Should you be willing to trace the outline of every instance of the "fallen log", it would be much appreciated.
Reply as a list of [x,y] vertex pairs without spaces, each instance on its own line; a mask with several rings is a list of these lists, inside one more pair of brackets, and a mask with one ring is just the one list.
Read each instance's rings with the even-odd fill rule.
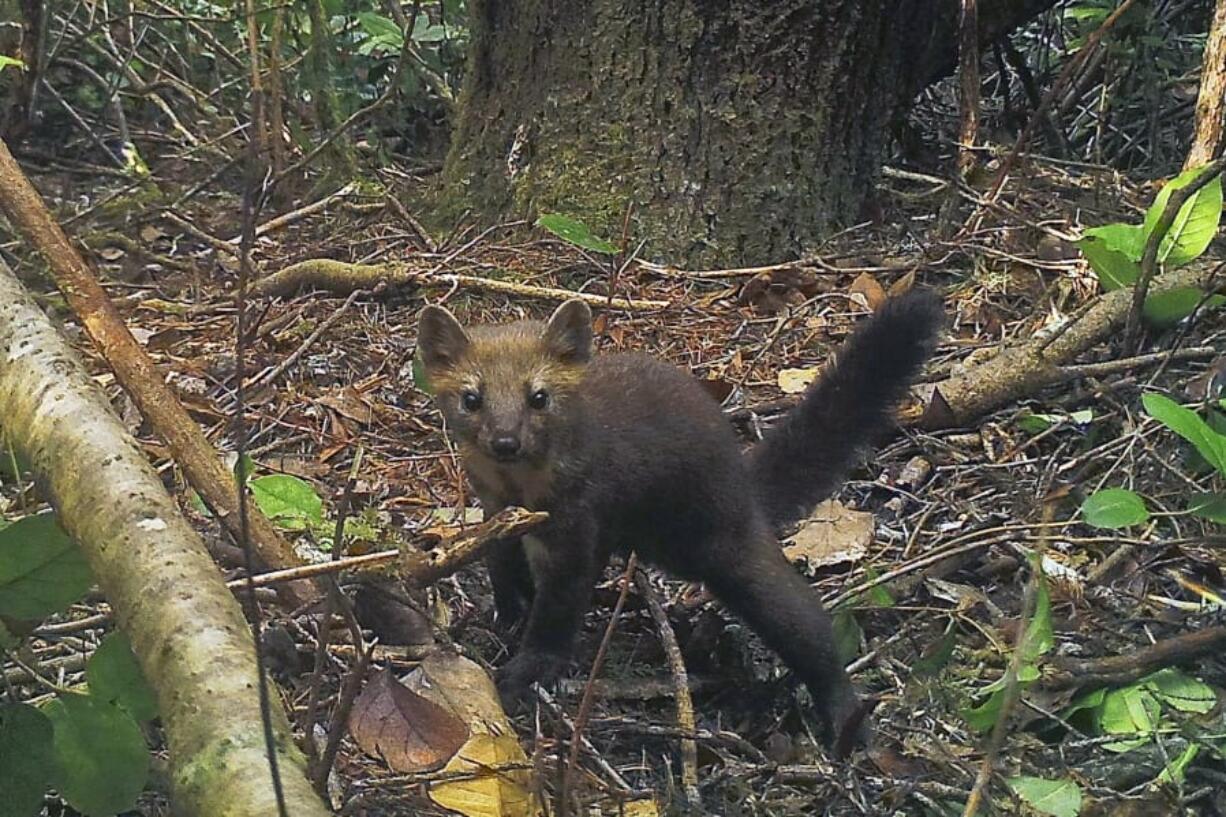
[[[0,415],[7,440],[29,465],[55,509],[61,526],[79,544],[154,690],[170,746],[174,811],[187,816],[244,815],[275,817],[278,813],[265,748],[251,630],[201,539],[180,514],[178,506],[75,355],[5,265],[0,260]],[[328,813],[307,782],[304,760],[294,745],[286,715],[274,699],[271,723],[288,813],[301,817],[325,817]]]
[[[1033,395],[1043,388],[1080,376],[1078,368],[1070,365],[1079,355],[1124,328],[1132,307],[1133,292],[1131,288],[1121,288],[1102,295],[1058,334],[1037,335],[1023,342],[1006,347],[992,357],[940,382],[918,425],[929,430],[968,425],[977,418],[1003,405]],[[1212,283],[1216,267],[1184,267],[1159,276],[1150,287],[1151,295],[1181,288],[1205,289]]]
[[455,287],[560,302],[570,299],[580,299],[592,306],[640,311],[666,309],[672,304],[666,301],[629,298],[621,295],[610,296],[550,287],[542,287],[509,281],[416,268],[406,263],[354,264],[323,258],[307,260],[291,265],[256,282],[250,290],[254,297],[287,296],[307,287],[343,294],[362,289],[372,289],[380,285],[436,287],[448,289]]

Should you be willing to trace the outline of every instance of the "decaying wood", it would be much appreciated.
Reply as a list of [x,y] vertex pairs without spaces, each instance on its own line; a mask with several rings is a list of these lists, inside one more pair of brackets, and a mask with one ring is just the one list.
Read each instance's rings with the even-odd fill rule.
[[1217,0],[1204,51],[1201,81],[1197,100],[1193,143],[1184,165],[1185,170],[1206,164],[1222,153],[1226,126],[1226,0]]
[[977,0],[961,0],[961,9],[959,29],[959,86],[960,132],[957,165],[959,176],[965,180],[975,167],[976,159],[974,149],[978,140],[980,97],[980,86]]
[[[164,439],[188,480],[237,542],[241,540],[237,493],[233,475],[226,469],[202,431],[183,408],[160,372],[132,335],[91,270],[54,219],[5,146],[0,141],[0,208],[20,231],[25,240],[43,256],[55,282],[89,336],[139,410],[158,435]],[[301,563],[291,547],[256,508],[250,508],[247,535],[262,562],[274,568],[288,568]],[[288,602],[298,605],[315,597],[312,585],[290,583],[278,587]]]
[[480,524],[470,528],[427,551],[413,550],[404,552],[398,569],[399,575],[409,581],[420,586],[428,585],[450,575],[479,556],[489,542],[499,539],[515,537],[544,522],[548,517],[548,513],[511,507]]
[[[1131,308],[1133,295],[1131,288],[1122,288],[1103,295],[1056,337],[1041,335],[1003,349],[991,358],[938,383],[932,402],[919,423],[922,428],[931,429],[965,425],[974,419],[1005,404],[1033,394],[1045,387],[1071,378],[1065,366],[1090,347],[1102,342],[1124,326]],[[1149,290],[1155,294],[1185,287],[1205,288],[1213,278],[1214,269],[1203,267],[1186,267],[1158,276]]]
[[[397,563],[396,571],[400,577],[418,586],[426,586],[454,573],[477,558],[489,543],[499,539],[519,536],[547,520],[549,513],[528,511],[517,507],[508,507],[489,519],[444,540],[430,549],[404,551],[392,549],[259,574],[250,581],[257,587],[348,571],[383,571],[390,565]],[[235,590],[248,586],[248,579],[232,580],[228,585]]]
[[1220,652],[1226,648],[1226,626],[1214,626],[1176,636],[1149,646],[1127,655],[1118,655],[1086,660],[1056,659],[1056,673],[1043,676],[1041,683],[1043,687],[1054,690],[1084,687],[1113,686],[1131,683],[1159,669],[1189,663]]
[[668,308],[671,304],[666,301],[635,299],[619,295],[609,296],[465,275],[419,269],[403,263],[371,264],[351,264],[330,259],[311,259],[287,267],[259,281],[252,288],[252,296],[285,296],[308,287],[344,294],[359,289],[372,289],[380,285],[461,288],[553,301],[580,299],[593,306],[630,310],[655,310]]
[[[177,813],[188,815],[277,815],[257,695],[257,674],[250,628],[198,535],[184,519],[156,473],[72,351],[6,267],[0,261],[0,413],[8,441],[30,465],[57,512],[61,525],[78,542],[155,692],[171,750],[173,795]],[[294,747],[284,711],[274,706],[272,721],[288,812],[301,817],[323,817],[328,813],[307,783],[303,759]]]

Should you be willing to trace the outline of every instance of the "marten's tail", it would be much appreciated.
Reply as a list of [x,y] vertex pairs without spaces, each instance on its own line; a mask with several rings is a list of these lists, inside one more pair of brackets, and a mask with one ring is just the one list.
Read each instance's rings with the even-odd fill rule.
[[930,291],[916,290],[890,299],[848,340],[825,371],[808,390],[801,403],[748,454],[754,479],[769,520],[778,530],[798,520],[837,488],[856,456],[885,433],[893,423],[893,410],[933,349],[945,318],[940,298]]

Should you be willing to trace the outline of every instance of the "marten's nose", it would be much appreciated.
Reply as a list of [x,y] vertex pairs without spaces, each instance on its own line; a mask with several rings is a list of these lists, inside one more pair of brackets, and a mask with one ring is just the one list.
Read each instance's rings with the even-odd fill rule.
[[491,448],[494,454],[500,458],[509,458],[515,456],[518,452],[520,448],[520,441],[518,437],[514,435],[501,435],[493,438],[491,442]]

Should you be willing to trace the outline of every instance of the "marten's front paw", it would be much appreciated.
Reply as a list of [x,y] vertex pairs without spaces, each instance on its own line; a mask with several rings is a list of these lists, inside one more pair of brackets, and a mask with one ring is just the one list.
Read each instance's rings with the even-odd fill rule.
[[565,667],[564,657],[542,651],[526,650],[517,654],[496,673],[496,683],[505,708],[511,711],[525,698],[532,683],[537,682],[547,686],[557,679]]
[[825,721],[827,742],[836,758],[842,759],[847,757],[854,749],[867,747],[871,741],[871,728],[870,715],[879,702],[873,699],[861,700],[851,693],[832,705],[827,707],[823,719]]

